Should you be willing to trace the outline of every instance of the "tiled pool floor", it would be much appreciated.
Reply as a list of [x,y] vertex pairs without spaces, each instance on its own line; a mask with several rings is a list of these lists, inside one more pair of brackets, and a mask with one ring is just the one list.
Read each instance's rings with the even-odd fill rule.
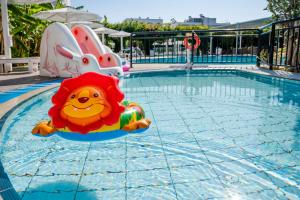
[[51,105],[50,98],[54,91],[50,91],[32,99],[15,110],[4,125],[1,136],[1,160],[13,184],[23,200],[48,199],[189,199],[300,199],[300,112],[299,108],[300,96],[299,84],[282,80],[223,72],[224,73],[196,74],[188,77],[182,74],[168,75],[163,74],[138,76],[124,81],[123,90],[126,94],[126,98],[137,102],[143,106],[147,115],[153,122],[150,129],[141,134],[133,134],[111,140],[90,143],[69,141],[56,136],[48,138],[33,137],[29,132],[35,123],[42,119],[47,119],[47,111]]

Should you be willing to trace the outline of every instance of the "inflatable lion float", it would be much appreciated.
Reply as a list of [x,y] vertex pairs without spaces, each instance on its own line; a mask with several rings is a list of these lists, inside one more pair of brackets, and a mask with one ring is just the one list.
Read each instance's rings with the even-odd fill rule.
[[88,72],[76,78],[64,80],[56,93],[52,98],[53,107],[49,111],[49,115],[52,119],[48,121],[43,121],[39,123],[33,128],[32,133],[42,136],[48,136],[56,132],[72,134],[87,135],[103,134],[106,132],[121,130],[126,132],[130,132],[148,128],[151,122],[150,120],[145,118],[145,114],[141,106],[133,102],[123,101],[124,95],[120,90],[118,86],[118,79],[113,77],[92,72]]

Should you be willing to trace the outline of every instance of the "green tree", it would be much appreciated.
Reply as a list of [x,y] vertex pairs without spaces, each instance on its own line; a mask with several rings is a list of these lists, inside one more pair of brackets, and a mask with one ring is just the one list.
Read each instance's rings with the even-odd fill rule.
[[[63,8],[62,0],[58,0],[53,8],[51,3],[42,4],[22,5],[12,4],[8,5],[8,11],[10,23],[10,33],[13,39],[12,56],[14,57],[18,57],[39,56],[39,50],[41,38],[45,28],[47,27],[49,23],[32,17],[30,16],[36,13],[45,10],[50,10],[56,8]],[[3,55],[3,43],[2,28],[2,24],[0,24],[0,51]]]
[[268,2],[267,8],[265,9],[269,10],[272,14],[273,18],[277,20],[284,20],[299,17],[300,15],[300,1],[298,0],[267,0]]

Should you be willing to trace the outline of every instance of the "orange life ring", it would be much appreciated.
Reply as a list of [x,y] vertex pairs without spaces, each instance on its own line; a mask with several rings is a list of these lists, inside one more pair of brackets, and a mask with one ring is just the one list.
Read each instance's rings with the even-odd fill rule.
[[[189,42],[190,39],[192,39],[192,36],[187,36],[189,37],[185,37],[184,42],[184,44],[185,48],[191,50],[192,48],[192,46]],[[194,41],[195,39],[194,49],[196,49],[201,45],[201,41],[197,34],[194,34]]]

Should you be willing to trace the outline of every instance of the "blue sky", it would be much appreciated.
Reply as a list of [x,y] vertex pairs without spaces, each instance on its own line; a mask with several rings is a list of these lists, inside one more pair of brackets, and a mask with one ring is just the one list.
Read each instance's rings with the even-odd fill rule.
[[229,22],[233,23],[245,21],[260,18],[271,16],[271,14],[263,9],[267,6],[267,0],[71,0],[72,6],[78,6],[83,5],[87,11],[96,13],[102,16],[106,15],[109,19],[110,22],[119,22],[126,18],[133,17],[149,17],[156,18],[161,17],[165,22],[169,22],[171,18],[175,18],[178,21],[182,21],[189,16],[197,16],[201,13],[208,17],[216,17],[218,22]]

